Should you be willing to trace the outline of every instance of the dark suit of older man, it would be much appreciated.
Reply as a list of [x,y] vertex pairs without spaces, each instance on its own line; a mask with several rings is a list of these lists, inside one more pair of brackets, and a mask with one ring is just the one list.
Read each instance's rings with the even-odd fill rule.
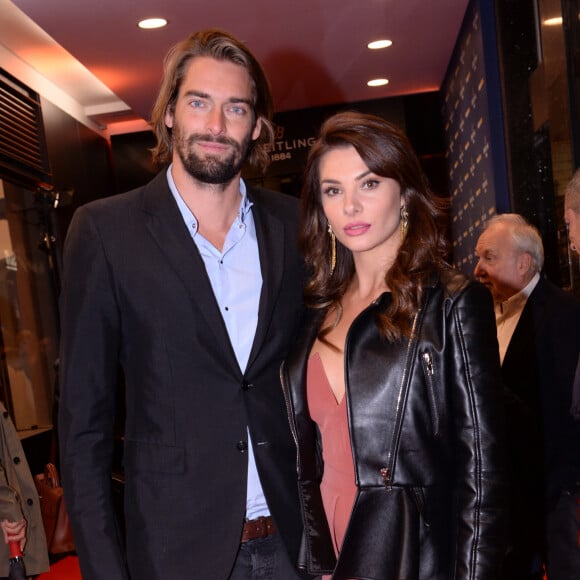
[[[572,388],[580,345],[580,302],[571,294],[563,291],[542,277],[529,297],[508,346],[502,366],[504,383],[513,397],[508,407],[508,427],[512,442],[511,471],[514,476],[511,508],[516,520],[513,527],[517,532],[521,547],[525,549],[545,551],[544,538],[548,539],[548,563],[567,542],[560,541],[559,534],[575,526],[572,536],[576,538],[578,531],[577,509],[566,509],[566,502],[578,502],[580,487],[580,424],[571,414]],[[562,579],[574,577],[551,567],[550,579]],[[568,558],[557,555],[558,566]],[[569,521],[575,515],[575,521]]]
[[573,380],[580,347],[580,301],[572,295],[563,291],[541,276],[544,259],[543,244],[538,230],[519,214],[499,214],[488,220],[475,248],[478,260],[474,273],[490,290],[494,299],[503,379],[505,388],[511,495],[510,510],[509,548],[504,565],[503,580],[543,580],[542,564],[547,564],[549,580],[565,580],[580,577],[580,561],[578,508],[580,473],[580,423],[575,422],[572,413]]

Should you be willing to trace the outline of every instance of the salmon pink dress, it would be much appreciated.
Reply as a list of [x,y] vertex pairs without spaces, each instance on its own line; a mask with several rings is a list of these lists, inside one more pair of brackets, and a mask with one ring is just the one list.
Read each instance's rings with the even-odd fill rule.
[[355,476],[347,417],[346,396],[337,401],[325,373],[321,358],[318,353],[313,353],[309,358],[307,372],[307,399],[310,416],[317,424],[321,433],[324,469],[321,485],[321,494],[336,553],[338,555],[345,535],[357,489],[355,483]]

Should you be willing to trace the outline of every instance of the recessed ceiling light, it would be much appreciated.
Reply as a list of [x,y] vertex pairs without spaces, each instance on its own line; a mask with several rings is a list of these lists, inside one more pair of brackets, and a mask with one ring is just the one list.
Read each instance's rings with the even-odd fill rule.
[[376,78],[378,79],[373,79],[368,81],[367,84],[368,86],[373,87],[383,86],[389,83],[389,80],[385,78]]
[[389,47],[393,44],[391,40],[385,39],[381,39],[379,40],[373,41],[369,43],[368,43],[367,47],[372,50],[385,48]]
[[561,25],[563,21],[563,17],[553,17],[555,18],[550,18],[543,21],[544,25],[549,26],[554,26]]
[[167,25],[167,20],[163,18],[148,18],[138,22],[138,26],[143,29],[152,29],[161,28]]

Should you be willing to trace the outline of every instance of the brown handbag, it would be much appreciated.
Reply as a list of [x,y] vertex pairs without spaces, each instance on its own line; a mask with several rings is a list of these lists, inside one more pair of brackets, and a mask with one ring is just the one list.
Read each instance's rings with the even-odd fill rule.
[[47,543],[49,554],[57,554],[74,551],[75,549],[72,531],[66,509],[63,492],[56,467],[52,462],[45,465],[44,473],[38,474],[34,478],[40,501],[40,505]]

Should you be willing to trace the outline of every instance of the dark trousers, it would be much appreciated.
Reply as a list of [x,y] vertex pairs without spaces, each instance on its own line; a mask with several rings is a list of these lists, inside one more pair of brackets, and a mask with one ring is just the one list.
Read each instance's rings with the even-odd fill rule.
[[299,580],[301,577],[295,567],[290,560],[278,532],[270,536],[246,542],[241,545],[229,580]]
[[549,580],[568,580],[580,578],[580,549],[579,545],[580,523],[579,513],[580,507],[580,490],[574,493],[562,492],[555,507],[547,515],[547,536],[548,554],[547,571]]
[[544,511],[544,499],[541,490],[531,488],[527,481],[521,481],[512,486],[509,501],[508,545],[502,568],[501,580],[542,580],[543,576],[542,566],[544,551],[545,534]]

